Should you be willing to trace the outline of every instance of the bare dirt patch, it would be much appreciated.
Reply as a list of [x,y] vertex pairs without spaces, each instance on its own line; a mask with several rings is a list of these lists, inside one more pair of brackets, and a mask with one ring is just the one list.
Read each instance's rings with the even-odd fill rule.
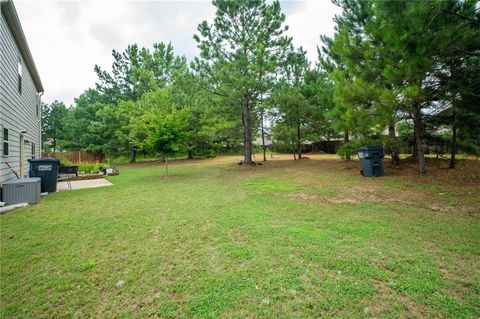
[[345,192],[334,196],[317,195],[313,194],[299,193],[283,193],[279,196],[297,200],[311,200],[324,201],[335,204],[380,203],[401,203],[440,212],[451,212],[462,211],[471,213],[476,208],[472,207],[454,206],[450,204],[426,202],[422,199],[428,194],[415,193],[410,191],[387,195],[380,193],[381,189],[375,192],[371,191],[370,192],[360,188],[356,190],[352,188]]
[[315,195],[311,194],[299,193],[287,193],[285,194],[281,194],[289,198],[293,199],[310,200],[316,200],[320,199],[320,196]]
[[[402,159],[399,168],[390,164],[389,159],[385,158],[385,176],[380,178],[360,178],[360,162],[356,159],[348,161],[339,159],[337,155],[308,153],[304,158],[309,160],[293,160],[293,154],[275,154],[260,166],[245,167],[237,165],[243,156],[220,156],[208,159],[185,159],[169,161],[169,166],[173,167],[177,166],[204,167],[222,165],[226,165],[223,175],[229,178],[230,174],[240,174],[244,177],[272,176],[272,173],[292,175],[292,182],[304,184],[307,179],[312,187],[319,187],[329,190],[329,194],[317,194],[308,190],[300,192],[282,193],[278,195],[298,200],[312,200],[325,201],[336,204],[369,202],[376,203],[402,203],[439,212],[458,212],[480,217],[480,161],[472,159],[462,159],[458,160],[456,169],[448,169],[449,160],[430,158],[426,159],[427,176],[419,176],[416,160],[411,158]],[[131,164],[136,166],[163,165],[162,161],[154,161]],[[257,154],[255,159],[262,159],[261,155]]]
[[402,160],[400,167],[394,167],[386,159],[385,164],[386,176],[379,178],[359,178],[359,164],[358,160],[345,161],[308,154],[312,161],[281,161],[267,164],[270,168],[295,174],[300,181],[302,177],[308,177],[313,179],[309,186],[317,186],[328,190],[328,194],[313,194],[308,191],[284,194],[280,195],[293,199],[326,201],[334,204],[367,202],[376,203],[401,203],[440,212],[457,213],[467,213],[474,216],[480,216],[480,166],[480,160],[459,160],[456,169],[448,169],[448,161],[440,159],[427,159],[427,176],[418,176],[415,160],[411,159]]

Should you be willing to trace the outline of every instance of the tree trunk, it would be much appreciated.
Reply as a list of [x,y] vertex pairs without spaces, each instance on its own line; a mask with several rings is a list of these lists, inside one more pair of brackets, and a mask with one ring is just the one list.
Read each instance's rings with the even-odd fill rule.
[[[344,134],[344,142],[345,144],[349,142],[349,132],[347,129]],[[346,153],[345,158],[347,160],[351,160],[351,155],[350,153]]]
[[416,148],[417,152],[416,152],[418,164],[418,167],[420,175],[425,175],[426,171],[425,170],[425,164],[424,149],[422,141],[422,118],[421,113],[420,106],[417,101],[414,106],[413,117],[414,122],[415,140]]
[[[456,145],[457,125],[457,113],[455,107],[455,101],[453,98],[452,101],[453,117],[452,130],[451,151],[450,162],[449,167],[450,169],[454,169],[456,165],[456,155],[457,149]],[[451,78],[455,79],[456,75],[457,66],[456,59],[454,59],[451,64]]]
[[294,159],[295,160],[297,159],[296,152],[295,141],[292,135],[292,141],[291,139],[292,147],[292,151]]
[[396,141],[395,128],[393,124],[391,124],[388,126],[389,136],[391,143],[390,148],[391,146],[392,165],[399,166],[400,162],[399,152],[397,147],[396,145]]
[[252,163],[252,141],[251,132],[249,102],[250,101],[246,100],[243,103],[242,121],[244,134],[244,164],[247,165],[251,165]]
[[165,158],[165,170],[166,176],[169,176],[168,171],[168,159],[166,155]]
[[298,159],[300,159],[302,158],[301,143],[301,134],[300,125],[301,124],[297,123],[297,147]]
[[136,161],[136,150],[135,146],[131,145],[130,148],[130,163],[135,163]]
[[266,151],[265,140],[264,123],[264,115],[262,110],[261,115],[261,132],[262,142],[263,158],[264,163],[266,160]]
[[193,154],[192,150],[188,150],[188,159],[193,159]]
[[456,166],[456,155],[457,149],[456,145],[457,125],[457,114],[455,110],[453,112],[453,117],[454,117],[452,125],[452,131],[451,150],[450,163],[449,168],[454,169]]

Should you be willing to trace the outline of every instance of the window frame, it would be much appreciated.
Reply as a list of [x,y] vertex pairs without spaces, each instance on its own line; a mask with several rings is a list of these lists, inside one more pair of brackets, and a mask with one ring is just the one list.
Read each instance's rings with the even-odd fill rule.
[[17,65],[17,71],[18,79],[17,86],[18,92],[21,96],[22,92],[22,85],[23,71],[23,67],[21,59],[19,57]]
[[9,129],[4,127],[3,129],[2,138],[2,146],[3,144],[2,155],[4,157],[8,157],[9,155]]

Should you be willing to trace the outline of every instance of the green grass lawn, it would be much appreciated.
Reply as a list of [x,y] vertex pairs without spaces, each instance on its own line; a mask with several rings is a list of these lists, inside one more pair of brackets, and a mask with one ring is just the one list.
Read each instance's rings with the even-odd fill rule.
[[426,178],[417,177],[414,168],[396,171],[387,167],[387,177],[368,179],[358,176],[358,162],[347,163],[328,157],[317,157],[301,161],[270,161],[265,165],[249,168],[235,165],[234,157],[201,161],[180,161],[170,167],[171,177],[163,178],[163,167],[156,164],[120,167],[121,176],[108,178],[115,186],[58,193],[43,198],[40,204],[0,216],[1,230],[1,318],[60,318],[64,317],[135,318],[245,318],[395,317],[478,318],[480,314],[480,166],[477,161],[463,161],[454,173],[436,166]]

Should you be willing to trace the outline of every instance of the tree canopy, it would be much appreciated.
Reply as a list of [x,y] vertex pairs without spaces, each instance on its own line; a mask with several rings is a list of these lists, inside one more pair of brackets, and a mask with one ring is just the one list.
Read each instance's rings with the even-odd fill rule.
[[217,12],[212,22],[201,21],[194,37],[201,53],[189,63],[185,57],[177,55],[171,43],[154,43],[150,49],[132,43],[123,51],[112,50],[113,63],[108,71],[95,64],[94,71],[99,79],[93,88],[86,89],[69,108],[59,101],[43,106],[42,121],[44,148],[52,150],[77,150],[100,151],[112,157],[128,154],[131,161],[136,161],[137,152],[165,158],[183,154],[189,157],[212,156],[219,153],[242,151],[244,164],[253,164],[255,139],[260,135],[265,155],[265,136],[272,140],[270,147],[294,153],[294,159],[302,159],[302,153],[323,142],[342,143],[338,153],[348,160],[353,156],[357,147],[369,143],[383,144],[394,165],[400,165],[400,153],[410,153],[417,159],[419,174],[425,174],[425,153],[434,148],[450,152],[450,167],[455,168],[455,155],[458,151],[480,156],[480,77],[480,45],[478,0],[420,1],[333,0],[342,10],[334,19],[335,33],[331,38],[319,34],[318,61],[309,61],[303,47],[295,48],[286,33],[285,16],[278,1],[253,0],[249,1],[213,0]]

